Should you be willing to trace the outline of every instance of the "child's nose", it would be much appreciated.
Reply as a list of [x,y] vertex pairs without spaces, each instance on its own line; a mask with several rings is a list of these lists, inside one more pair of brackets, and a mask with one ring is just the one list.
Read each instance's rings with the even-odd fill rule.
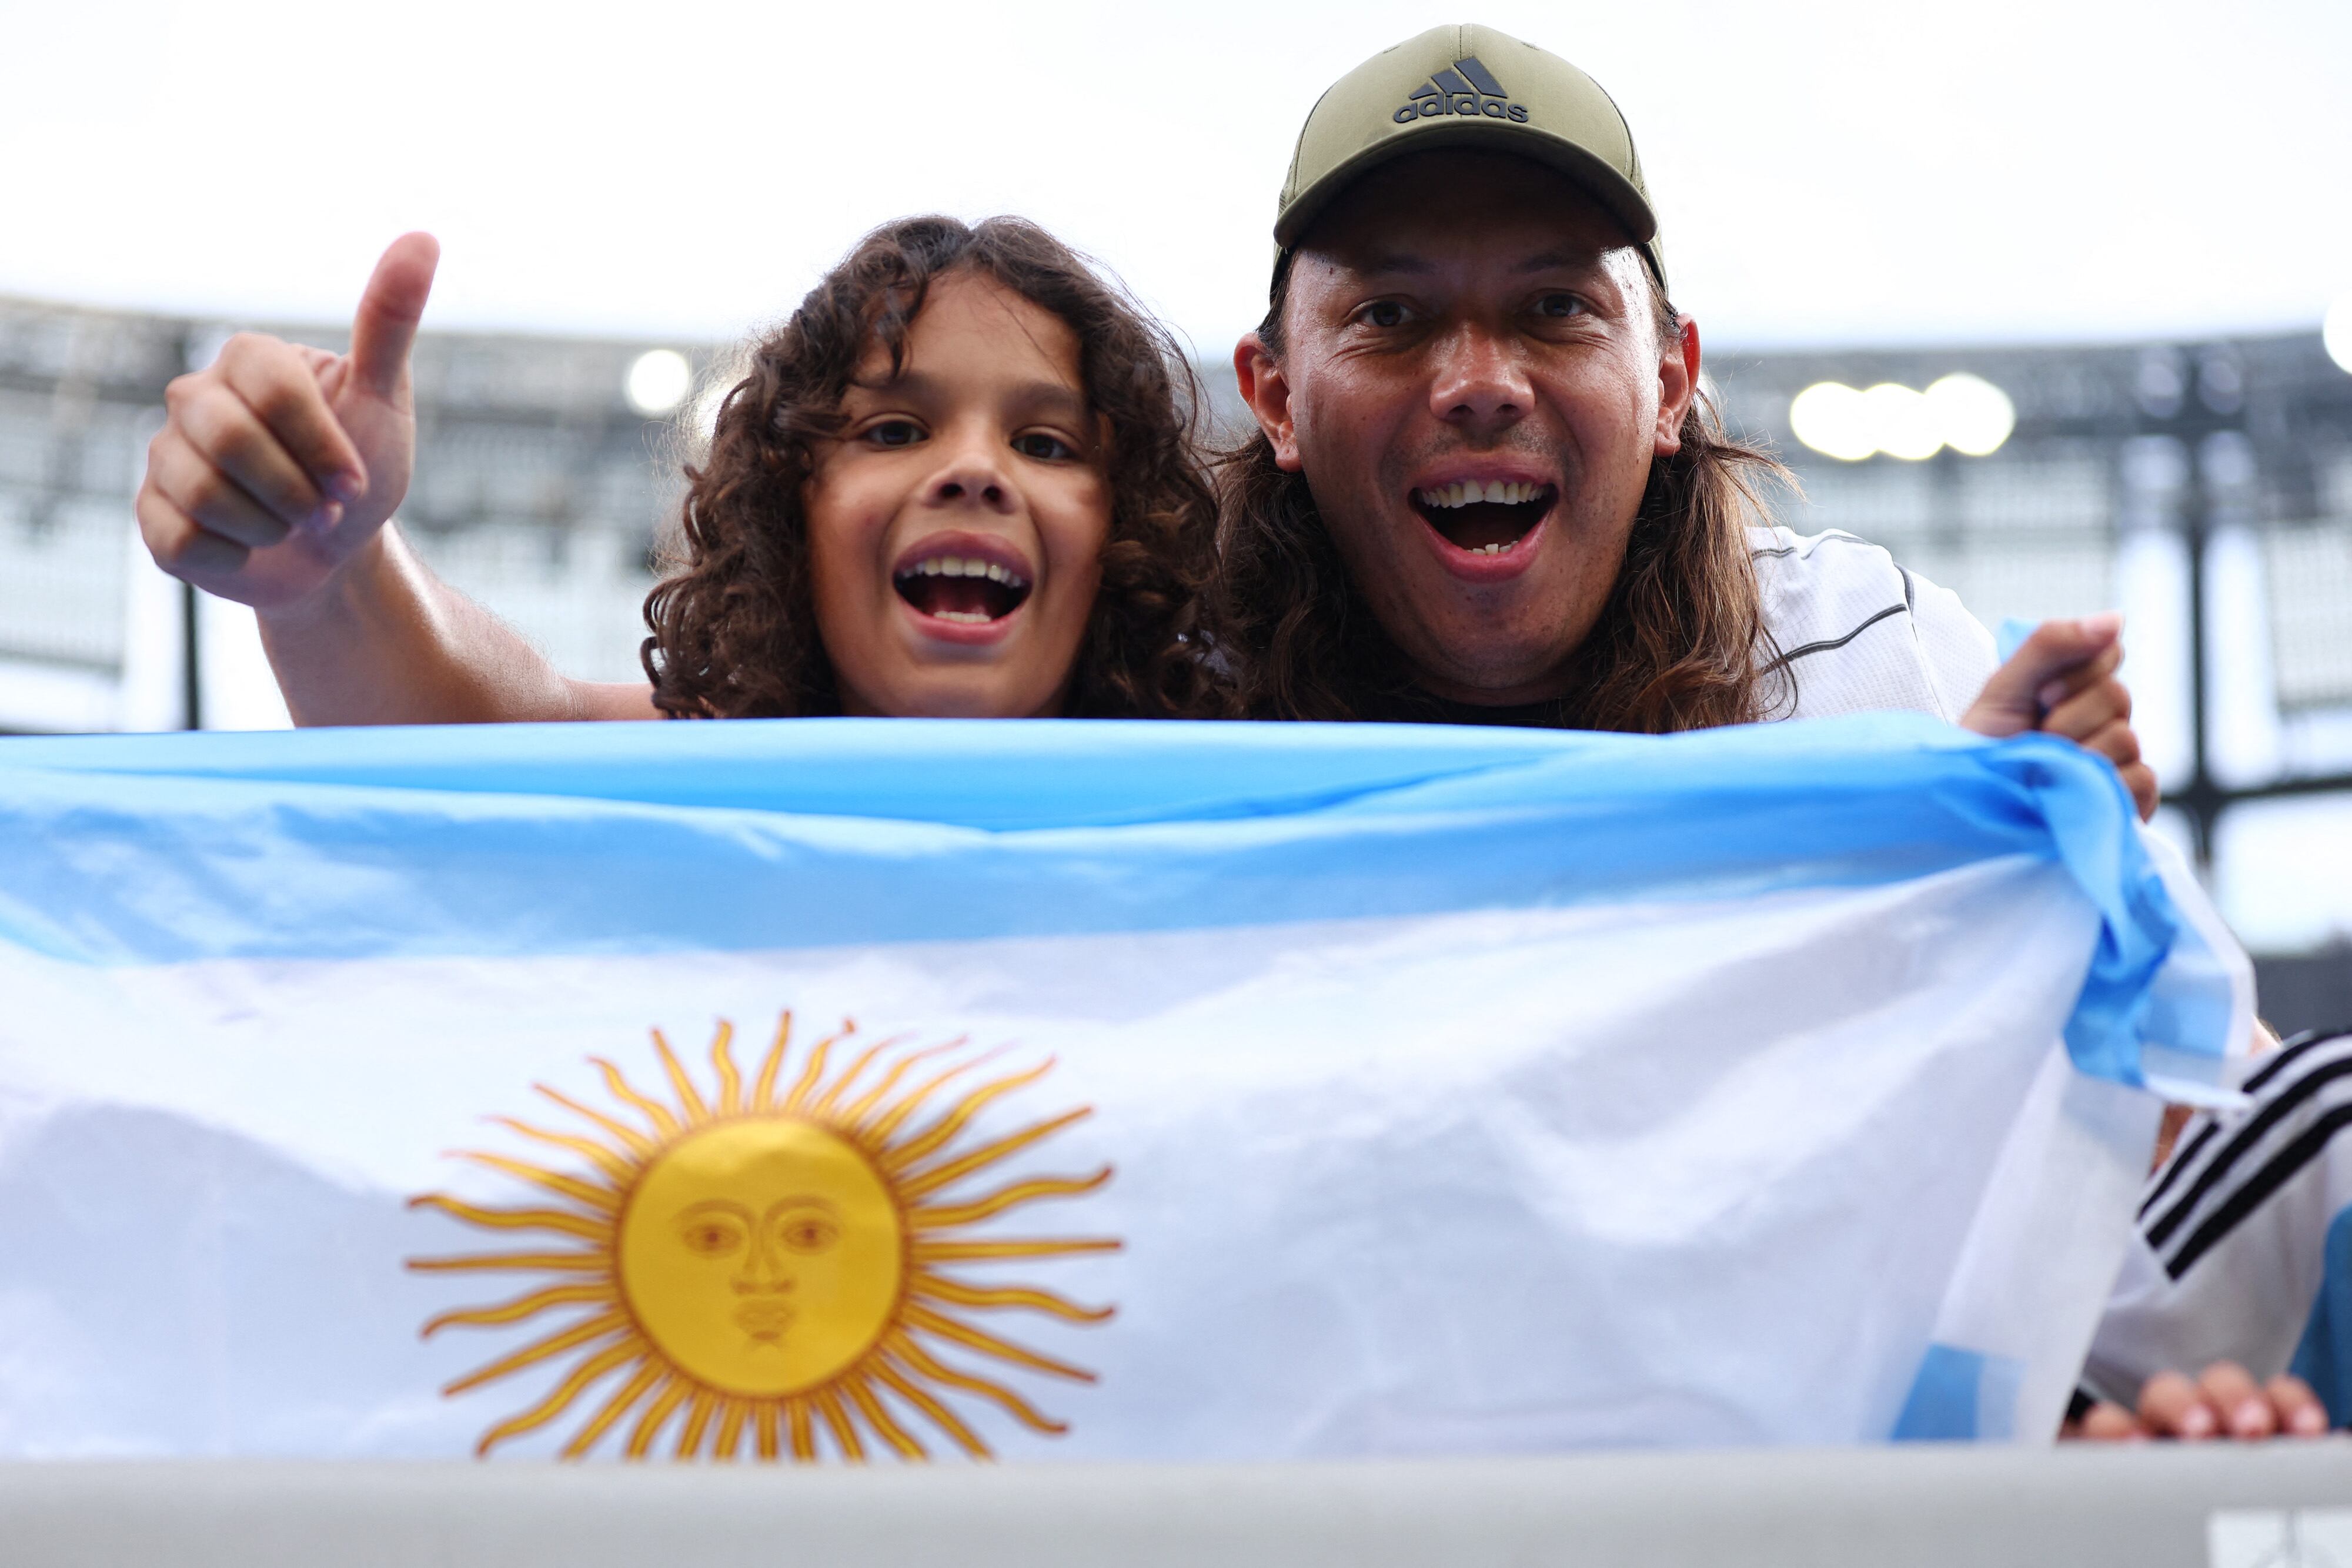
[[982,452],[968,451],[955,455],[934,476],[929,492],[932,504],[944,506],[977,504],[989,511],[1008,511],[1012,505],[1012,489],[1003,469]]
[[971,496],[991,507],[1002,507],[1007,498],[1002,482],[992,476],[959,473],[940,476],[934,490],[934,499],[942,503],[954,502]]

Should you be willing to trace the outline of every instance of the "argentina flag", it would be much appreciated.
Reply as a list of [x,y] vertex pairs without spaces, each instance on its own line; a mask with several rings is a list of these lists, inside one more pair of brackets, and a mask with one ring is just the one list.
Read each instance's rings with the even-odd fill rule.
[[0,1445],[5,1455],[550,1456],[692,1460],[1216,1459],[1544,1451],[1583,1446],[2046,1437],[2055,1427],[2128,1237],[2160,1103],[2221,1081],[2252,1021],[2247,967],[2191,882],[2145,838],[2106,765],[2044,737],[1990,743],[1907,716],[1650,737],[1438,727],[830,721],[404,729],[7,742],[0,747]]

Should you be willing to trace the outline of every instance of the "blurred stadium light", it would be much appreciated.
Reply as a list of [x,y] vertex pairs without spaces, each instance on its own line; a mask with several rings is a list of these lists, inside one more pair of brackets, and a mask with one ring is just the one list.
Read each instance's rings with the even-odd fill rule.
[[1926,460],[1946,446],[1968,455],[1985,456],[1999,449],[2016,427],[2015,408],[2006,392],[1979,377],[1958,371],[1940,378],[1922,392],[1885,382],[1861,392],[1836,382],[1817,382],[1791,398],[1788,420],[1792,433],[1806,448],[1843,461],[1859,462],[1879,454],[1912,461]]
[[[2167,789],[2172,830],[2212,856],[2223,904],[2256,946],[2281,950],[2352,937],[2352,375],[2338,364],[2352,331],[2352,302],[2321,333],[2109,346],[1717,354],[1712,368],[1729,422],[1777,446],[1804,488],[1783,509],[1799,529],[1843,528],[1887,546],[1909,567],[1957,591],[1986,622],[2124,608],[2137,725]],[[0,299],[0,732],[283,724],[248,612],[179,592],[138,547],[129,508],[167,380],[216,350],[225,324]],[[596,679],[635,677],[656,541],[677,501],[678,455],[714,417],[735,361],[712,345],[429,333],[416,350],[421,453],[403,524],[433,568],[520,629],[567,672]],[[2352,1018],[2352,963],[2326,958],[2294,983],[2320,1021]],[[1202,366],[1218,425],[1239,427],[1228,365]],[[2305,847],[2317,823],[2331,823],[2347,875],[2323,876]],[[339,347],[337,332],[295,329],[301,340]],[[1832,436],[1808,419],[1827,406]]]
[[693,369],[686,356],[671,349],[651,349],[639,355],[629,366],[624,390],[629,404],[639,413],[648,416],[666,415],[677,408],[693,387]]

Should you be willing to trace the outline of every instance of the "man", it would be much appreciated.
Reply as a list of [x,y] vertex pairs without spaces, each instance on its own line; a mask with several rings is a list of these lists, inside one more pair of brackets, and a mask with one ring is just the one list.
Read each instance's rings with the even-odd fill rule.
[[1304,127],[1278,207],[1272,308],[1235,351],[1236,378],[1261,434],[1229,467],[1223,538],[1234,633],[1248,653],[1254,707],[1278,716],[1423,718],[1650,730],[1879,708],[1919,708],[1993,734],[2050,727],[2107,754],[2147,809],[2156,789],[2131,735],[2112,618],[2046,625],[1998,682],[1989,637],[1954,600],[1854,538],[1763,528],[1757,486],[1780,472],[1764,453],[1727,439],[1701,390],[1699,333],[1668,301],[1663,252],[1629,129],[1603,90],[1567,62],[1490,29],[1442,26],[1372,58],[1327,91]]
[[[1232,472],[1225,531],[1235,660],[1265,716],[1423,718],[1657,730],[1874,708],[1917,708],[1997,736],[2042,727],[2103,752],[2149,810],[2157,789],[2131,730],[2114,617],[2048,623],[1995,679],[1990,640],[1954,599],[1853,538],[1748,528],[1770,459],[1725,438],[1700,391],[1698,331],[1667,302],[1662,251],[1629,132],[1606,94],[1567,62],[1486,28],[1440,27],[1370,60],[1324,95],[1304,129],[1281,204],[1273,310],[1236,350],[1236,371],[1263,435]],[[148,546],[166,571],[257,609],[264,641],[295,719],[306,724],[653,717],[647,686],[568,680],[509,630],[430,575],[388,522],[405,489],[415,439],[406,361],[438,253],[428,235],[407,235],[388,249],[363,297],[347,356],[241,335],[210,369],[174,382],[137,507]]]

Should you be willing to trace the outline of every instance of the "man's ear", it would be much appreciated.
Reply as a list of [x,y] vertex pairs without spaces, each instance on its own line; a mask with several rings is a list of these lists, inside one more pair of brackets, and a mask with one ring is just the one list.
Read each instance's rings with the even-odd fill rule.
[[1301,470],[1290,403],[1291,390],[1280,364],[1255,331],[1240,339],[1234,350],[1234,362],[1238,391],[1271,444],[1278,469],[1295,474]]
[[1654,455],[1666,456],[1679,452],[1681,444],[1681,426],[1697,393],[1701,366],[1701,344],[1695,319],[1682,319],[1676,340],[1661,345],[1660,375],[1661,398],[1654,449]]

